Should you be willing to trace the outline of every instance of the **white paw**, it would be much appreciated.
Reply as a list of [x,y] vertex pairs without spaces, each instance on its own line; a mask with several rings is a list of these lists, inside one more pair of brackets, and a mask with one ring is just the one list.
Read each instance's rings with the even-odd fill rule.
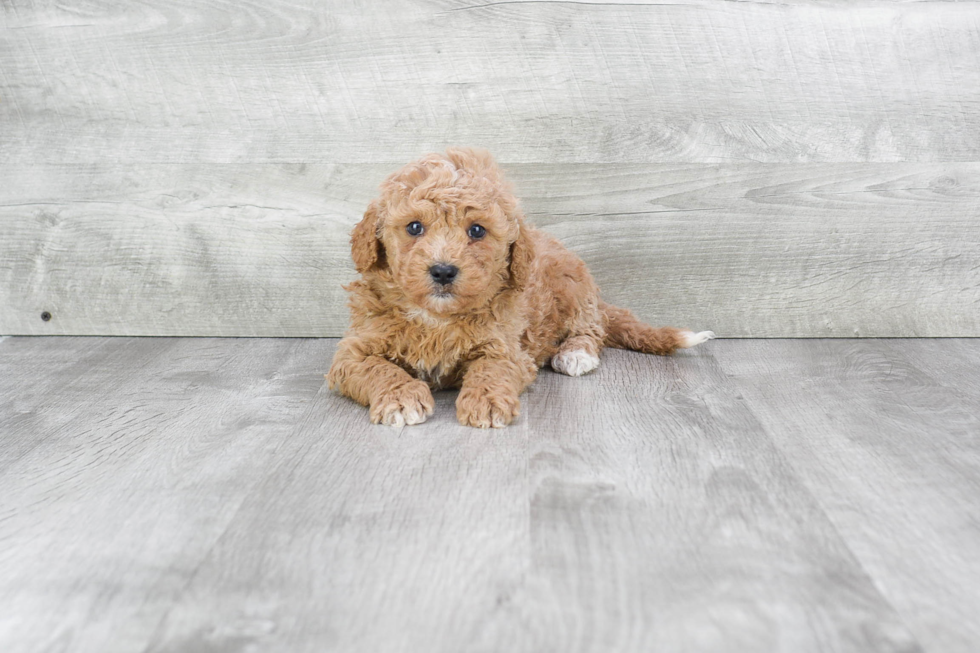
[[704,331],[696,333],[689,331],[685,331],[681,333],[684,341],[679,346],[682,348],[690,348],[707,341],[716,337],[713,331]]
[[382,424],[394,427],[401,427],[407,425],[413,425],[425,422],[428,416],[425,412],[420,412],[414,409],[406,408],[394,408],[385,413],[382,417],[381,422]]
[[596,369],[599,365],[600,359],[596,356],[590,354],[583,350],[573,350],[560,353],[554,356],[551,361],[551,365],[554,370],[570,376],[580,376]]

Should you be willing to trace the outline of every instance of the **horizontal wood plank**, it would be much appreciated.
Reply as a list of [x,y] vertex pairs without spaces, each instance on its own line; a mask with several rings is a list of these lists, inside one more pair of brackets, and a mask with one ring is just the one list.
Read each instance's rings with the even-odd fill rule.
[[673,2],[573,2],[441,0],[389,0],[371,3],[166,1],[65,5],[14,0],[1,9],[5,38],[0,47],[0,162],[21,166],[44,162],[293,162],[306,163],[397,162],[456,143],[491,147],[505,162],[694,162],[977,161],[980,148],[980,4],[973,2],[724,2],[704,0]]
[[[980,164],[740,164],[720,165],[517,165],[508,167],[531,221],[560,237],[590,265],[608,301],[632,308],[650,322],[711,329],[725,337],[900,336],[980,336],[980,228]],[[354,278],[347,239],[388,165],[130,165],[47,166],[11,171],[0,200],[0,334],[339,336],[348,324],[342,284]]]

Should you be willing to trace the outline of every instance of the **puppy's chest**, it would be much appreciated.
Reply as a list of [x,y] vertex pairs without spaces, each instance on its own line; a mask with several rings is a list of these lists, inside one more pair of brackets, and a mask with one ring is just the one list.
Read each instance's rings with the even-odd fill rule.
[[397,339],[397,346],[392,353],[397,363],[416,377],[435,388],[444,387],[451,387],[459,382],[462,372],[462,366],[468,352],[465,342],[450,325],[408,323]]

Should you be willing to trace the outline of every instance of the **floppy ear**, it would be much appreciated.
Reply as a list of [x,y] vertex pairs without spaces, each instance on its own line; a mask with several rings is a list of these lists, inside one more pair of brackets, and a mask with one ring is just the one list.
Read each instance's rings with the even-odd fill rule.
[[376,200],[370,203],[362,219],[354,228],[351,233],[351,252],[353,261],[358,272],[363,273],[369,270],[373,267],[384,263],[385,255],[384,249],[378,235],[379,221],[379,208],[378,201]]
[[518,237],[511,246],[509,269],[512,287],[521,292],[527,283],[534,256],[533,246],[528,229],[521,222]]

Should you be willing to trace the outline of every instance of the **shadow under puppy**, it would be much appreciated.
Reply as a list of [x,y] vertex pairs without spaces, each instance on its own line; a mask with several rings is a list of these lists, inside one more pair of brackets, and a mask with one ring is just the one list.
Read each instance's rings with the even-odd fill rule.
[[435,408],[431,389],[458,387],[457,418],[461,424],[484,428],[506,426],[519,414],[519,394],[535,379],[538,368],[548,363],[559,372],[575,377],[596,369],[604,345],[662,355],[712,339],[714,333],[650,327],[637,320],[628,310],[605,304],[586,265],[554,238],[526,224],[518,202],[491,156],[486,151],[457,148],[423,157],[389,176],[380,186],[381,196],[370,204],[351,236],[352,258],[361,277],[345,288],[350,294],[351,326],[340,342],[327,378],[330,387],[369,407],[371,422],[395,426],[423,423]]

